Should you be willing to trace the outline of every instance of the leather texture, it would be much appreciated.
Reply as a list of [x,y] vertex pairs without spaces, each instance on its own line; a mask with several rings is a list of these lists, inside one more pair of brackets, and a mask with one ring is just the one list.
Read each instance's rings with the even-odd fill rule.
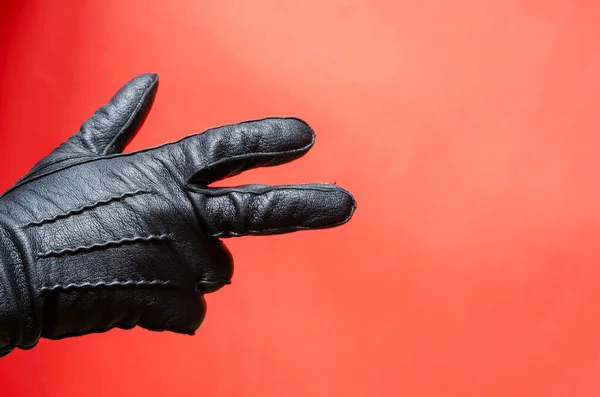
[[121,153],[143,122],[152,104],[158,84],[158,75],[146,74],[133,79],[81,126],[78,132],[34,166],[32,170],[0,197],[0,356],[17,347],[27,349],[35,346],[41,337],[56,339],[119,328],[126,329],[138,326],[151,330],[193,334],[203,320],[206,311],[203,295],[217,290],[230,282],[233,270],[232,256],[219,238],[250,235],[265,235],[339,226],[351,218],[356,206],[353,196],[342,188],[327,184],[276,186],[251,185],[226,188],[211,188],[211,183],[255,167],[279,165],[299,158],[312,147],[316,135],[305,122],[295,118],[271,118],[220,127],[154,148],[128,153]]

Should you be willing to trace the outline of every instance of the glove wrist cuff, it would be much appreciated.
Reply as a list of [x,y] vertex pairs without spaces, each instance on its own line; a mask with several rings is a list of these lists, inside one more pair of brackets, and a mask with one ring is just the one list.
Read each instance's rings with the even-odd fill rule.
[[0,356],[7,354],[16,347],[27,349],[33,347],[39,339],[39,331],[35,325],[32,301],[33,297],[24,262],[16,237],[12,236],[5,224],[0,221]]

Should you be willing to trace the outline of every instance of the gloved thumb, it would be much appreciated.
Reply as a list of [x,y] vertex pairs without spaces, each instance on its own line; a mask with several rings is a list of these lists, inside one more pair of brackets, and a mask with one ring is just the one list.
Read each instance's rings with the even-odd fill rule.
[[82,124],[79,132],[70,137],[68,141],[61,145],[61,152],[67,151],[84,152],[91,155],[108,155],[120,153],[135,135],[143,123],[152,105],[158,86],[158,74],[143,74],[131,80],[120,89],[107,104],[101,107],[86,121]]
[[143,74],[131,80],[120,89],[107,104],[101,107],[81,126],[80,131],[73,135],[40,161],[5,194],[29,180],[50,172],[59,167],[63,167],[70,163],[75,163],[91,157],[110,155],[120,153],[135,135],[143,123],[152,105],[158,85],[158,74]]

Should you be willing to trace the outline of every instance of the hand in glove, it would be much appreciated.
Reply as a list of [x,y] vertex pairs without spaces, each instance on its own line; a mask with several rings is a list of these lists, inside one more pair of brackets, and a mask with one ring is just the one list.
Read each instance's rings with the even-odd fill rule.
[[279,165],[296,159],[306,153],[314,143],[314,133],[305,122],[291,118],[273,118],[220,127],[157,147],[126,154],[121,153],[143,121],[152,103],[158,83],[157,75],[141,75],[125,85],[108,104],[102,107],[70,138],[37,164],[31,171],[0,197],[0,356],[16,347],[27,349],[33,347],[41,337],[56,339],[119,328],[129,329],[137,325],[147,329],[193,334],[201,324],[205,311],[203,295],[230,283],[233,269],[231,255],[218,238],[249,235],[265,235],[337,226],[349,221],[356,205],[350,193],[338,187],[326,184],[275,186],[252,185],[227,188],[210,188],[208,184],[256,167]]

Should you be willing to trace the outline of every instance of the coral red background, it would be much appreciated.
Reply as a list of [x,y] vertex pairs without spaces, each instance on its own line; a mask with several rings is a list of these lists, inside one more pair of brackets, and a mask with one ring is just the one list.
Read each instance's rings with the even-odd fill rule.
[[115,0],[93,1],[3,0],[0,13],[0,189],[7,188],[32,165],[72,132],[124,82],[140,72],[159,72],[162,82],[152,114],[129,150],[159,144],[216,125],[272,115],[296,115],[309,121],[318,133],[315,149],[298,162],[277,168],[250,172],[227,183],[335,182],[354,191],[360,205],[352,222],[337,230],[228,241],[237,261],[234,284],[208,297],[209,313],[196,338],[143,331],[118,331],[55,342],[43,341],[31,352],[16,351],[0,361],[0,395],[5,396],[417,396],[600,396],[600,87],[600,3],[589,0],[422,0],[329,0],[279,1]]

